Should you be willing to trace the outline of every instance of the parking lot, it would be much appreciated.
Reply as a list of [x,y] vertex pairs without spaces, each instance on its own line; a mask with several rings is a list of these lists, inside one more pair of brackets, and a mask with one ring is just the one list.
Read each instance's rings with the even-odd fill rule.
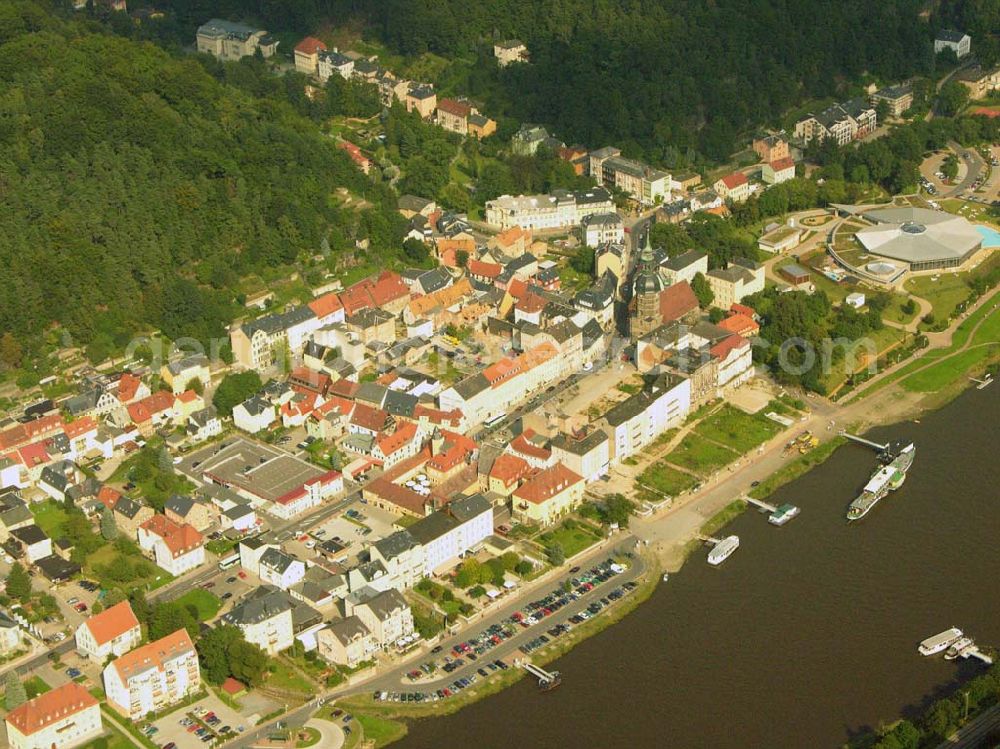
[[314,555],[315,546],[325,541],[334,540],[344,546],[343,555],[349,557],[356,554],[363,545],[368,545],[393,533],[396,529],[394,516],[387,512],[357,501],[352,503],[343,511],[311,528],[300,528],[301,534],[288,539],[284,546],[287,551],[304,559],[309,558]]
[[244,573],[242,578],[240,575],[242,571],[240,567],[234,567],[222,573],[212,581],[204,583],[200,586],[209,591],[221,599],[222,605],[218,614],[225,613],[244,596],[255,588],[258,582],[255,578]]
[[[215,737],[241,733],[248,725],[247,719],[236,711],[224,704],[220,699],[213,695],[185,708],[177,710],[153,723],[152,727],[156,729],[150,736],[151,740],[161,748],[173,743],[177,749],[193,749],[210,744]],[[141,722],[140,729],[147,732],[146,724]]]

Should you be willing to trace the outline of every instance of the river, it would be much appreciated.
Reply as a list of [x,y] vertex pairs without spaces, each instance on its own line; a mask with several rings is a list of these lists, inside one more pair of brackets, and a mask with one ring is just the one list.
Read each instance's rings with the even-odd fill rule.
[[835,747],[881,723],[919,714],[928,702],[956,688],[956,681],[977,673],[983,665],[918,656],[917,642],[954,624],[983,644],[1000,646],[1000,599],[994,587],[1000,571],[1000,428],[1000,386],[981,391],[972,390],[923,420],[873,430],[867,436],[878,441],[907,437],[916,441],[918,453],[905,485],[859,522],[848,526],[844,511],[875,465],[874,451],[854,443],[839,449],[828,461],[777,492],[775,500],[799,505],[803,512],[783,528],[772,527],[757,511],[747,511],[726,530],[739,534],[742,547],[718,569],[708,566],[701,551],[629,617],[576,647],[552,665],[564,674],[561,688],[542,695],[529,679],[450,716],[414,722],[398,749],[451,746],[487,749],[494,747]]

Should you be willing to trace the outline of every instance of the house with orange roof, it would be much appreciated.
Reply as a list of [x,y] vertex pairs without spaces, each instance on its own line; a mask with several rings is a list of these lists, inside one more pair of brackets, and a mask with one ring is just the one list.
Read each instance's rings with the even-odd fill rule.
[[409,325],[420,319],[430,319],[436,322],[438,317],[444,314],[457,312],[464,300],[472,296],[473,290],[468,278],[463,277],[456,283],[428,294],[412,298],[404,311],[404,321]]
[[490,248],[498,251],[511,258],[516,258],[529,251],[532,243],[532,233],[530,229],[525,229],[518,226],[514,226],[501,232],[491,239],[488,244]]
[[193,390],[186,390],[176,396],[174,400],[173,418],[174,423],[182,425],[187,423],[192,414],[205,408],[205,402],[202,396]]
[[194,527],[186,523],[177,523],[163,514],[155,514],[140,525],[137,530],[138,541],[141,548],[152,556],[158,566],[176,577],[203,564],[205,560],[204,538]]
[[751,338],[759,333],[759,325],[753,318],[741,313],[735,313],[717,323],[719,327],[730,332],[746,338]]
[[365,308],[380,308],[395,316],[402,311],[409,299],[410,291],[399,274],[385,269],[380,274],[362,280],[345,289],[340,296],[345,309],[345,316],[351,316]]
[[337,322],[343,322],[345,317],[344,306],[337,293],[329,292],[312,300],[307,305],[315,315],[322,327]]
[[174,395],[167,391],[159,391],[147,397],[129,404],[127,408],[128,418],[137,428],[141,436],[150,437],[156,429],[172,421],[175,415],[174,407],[175,403]]
[[337,142],[337,148],[344,151],[361,171],[365,174],[369,174],[371,167],[371,161],[362,152],[358,145],[345,140]]
[[714,183],[713,188],[716,193],[723,199],[736,203],[742,202],[748,199],[751,195],[750,184],[746,175],[741,172],[735,172],[722,177]]
[[497,457],[490,469],[487,479],[488,490],[506,497],[510,497],[514,490],[520,485],[521,481],[531,473],[532,468],[525,459],[511,453],[504,453]]
[[417,425],[412,422],[403,422],[391,433],[379,435],[376,439],[372,452],[372,457],[387,469],[406,459],[415,456],[420,449],[422,441]]
[[307,434],[317,439],[328,441],[341,437],[344,433],[345,427],[355,406],[354,402],[338,396],[333,396],[314,410],[306,420],[306,426]]
[[778,159],[765,163],[762,167],[761,179],[765,184],[770,185],[779,184],[795,178],[795,162],[788,156]]
[[197,652],[187,630],[182,628],[160,639],[135,649],[111,662],[103,671],[103,682],[108,706],[127,719],[137,721],[154,712],[158,712],[199,691],[202,684]]
[[507,452],[520,458],[525,461],[533,468],[545,468],[551,465],[553,461],[552,451],[547,445],[547,438],[537,433],[533,429],[527,428],[507,445]]
[[709,352],[713,358],[718,359],[717,372],[717,388],[735,387],[744,383],[753,376],[752,348],[750,340],[740,335],[734,334],[727,337],[710,347]]
[[127,599],[87,619],[76,629],[75,638],[77,650],[85,655],[91,660],[98,663],[104,663],[109,656],[120,657],[139,645],[142,638],[140,625]]
[[500,264],[486,261],[474,258],[470,258],[466,267],[466,271],[469,276],[483,283],[494,283],[501,273],[503,268]]
[[14,749],[70,749],[88,743],[103,733],[100,705],[97,699],[78,683],[71,681],[27,701],[10,711],[5,718],[8,745]]
[[294,61],[296,70],[307,75],[314,76],[318,74],[318,61],[319,53],[327,50],[327,46],[320,40],[311,36],[307,36],[298,43],[294,49]]
[[122,404],[126,405],[136,400],[142,399],[152,394],[149,387],[138,377],[126,372],[119,379],[117,383],[117,395],[118,399]]
[[323,397],[317,393],[306,391],[298,391],[294,397],[279,408],[279,412],[284,428],[294,428],[304,425],[308,417],[317,407],[323,403]]
[[545,525],[549,525],[578,506],[584,497],[585,479],[562,464],[557,463],[536,473],[515,490],[512,495],[513,515],[515,519]]
[[116,504],[123,496],[119,491],[108,485],[103,485],[97,495],[97,500],[109,510],[113,510]]

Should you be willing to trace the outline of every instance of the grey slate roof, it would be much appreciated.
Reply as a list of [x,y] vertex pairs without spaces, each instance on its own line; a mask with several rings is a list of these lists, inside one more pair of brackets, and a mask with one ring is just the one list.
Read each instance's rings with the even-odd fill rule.
[[418,545],[413,535],[407,530],[403,529],[388,536],[373,544],[374,547],[384,559],[390,560],[414,548]]
[[288,594],[273,586],[265,585],[257,589],[243,602],[236,606],[222,617],[222,621],[227,624],[240,625],[256,624],[276,617],[293,608],[292,601]]

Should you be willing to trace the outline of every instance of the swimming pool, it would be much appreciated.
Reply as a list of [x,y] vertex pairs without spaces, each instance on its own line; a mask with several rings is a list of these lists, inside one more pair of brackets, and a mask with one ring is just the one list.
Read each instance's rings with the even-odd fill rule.
[[990,227],[978,225],[975,228],[983,237],[982,247],[989,248],[1000,247],[1000,232]]

